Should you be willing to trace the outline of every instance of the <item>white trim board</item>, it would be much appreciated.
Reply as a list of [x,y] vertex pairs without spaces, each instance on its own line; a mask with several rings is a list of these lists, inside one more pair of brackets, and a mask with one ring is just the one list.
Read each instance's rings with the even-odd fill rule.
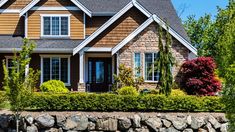
[[[112,55],[113,55],[117,52],[124,46],[140,33],[147,27],[152,23],[155,21],[157,23],[161,26],[166,30],[167,30],[167,26],[165,22],[160,19],[160,18],[155,15],[153,15],[148,19],[134,31],[129,35],[121,42],[112,49]],[[168,30],[171,35],[186,47],[193,53],[196,55],[197,55],[197,49],[192,46],[192,45],[176,32],[175,32],[170,26]]]
[[99,28],[91,35],[75,48],[74,47],[73,54],[74,55],[76,54],[81,50],[89,43],[94,39],[100,34],[104,31],[110,26],[123,15],[133,7],[136,7],[137,8],[148,17],[152,16],[151,15],[151,13],[150,13],[136,1],[134,0],[133,0],[129,3],[117,13],[105,23]]
[[[74,49],[62,48],[37,48],[32,52],[35,53],[69,53],[71,54],[73,50]],[[21,48],[0,48],[0,53],[11,53],[18,52],[22,50]]]
[[69,10],[76,11],[80,11],[82,10],[75,6],[70,6],[56,7],[46,7],[40,6],[37,6],[33,7],[29,10],[40,10],[44,11],[44,10],[49,11],[53,10],[51,11],[65,11]]
[[4,5],[8,0],[1,0],[0,5],[0,7]]
[[39,2],[41,0],[34,0],[32,1],[26,6],[21,10],[19,15],[22,16],[29,10]]
[[20,9],[0,9],[0,13],[20,13]]

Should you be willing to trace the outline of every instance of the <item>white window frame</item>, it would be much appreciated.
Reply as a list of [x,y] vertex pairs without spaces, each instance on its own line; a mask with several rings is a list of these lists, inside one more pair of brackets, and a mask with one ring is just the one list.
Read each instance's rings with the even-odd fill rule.
[[[50,80],[53,80],[51,79],[52,77],[52,72],[51,74],[52,70],[52,65],[51,67],[52,63],[51,62],[52,58],[59,58],[59,63],[60,65],[61,60],[60,62],[61,58],[67,58],[68,60],[68,82],[64,84],[66,85],[64,86],[71,86],[70,73],[71,64],[69,63],[71,63],[70,60],[71,55],[40,55],[41,59],[41,65],[40,63],[41,67],[41,79],[40,84],[42,84],[44,80],[43,79],[43,69],[44,71],[43,66],[43,59],[46,58],[50,58]],[[61,79],[61,69],[59,65],[59,79],[60,81]]]
[[[145,56],[147,54],[152,54],[152,62],[154,62],[154,54],[158,54],[158,52],[146,52],[145,51],[143,60],[144,64],[143,62],[143,67],[144,71],[143,69],[144,82],[151,83],[157,83],[160,81],[155,81],[154,78],[154,72],[152,73],[153,75],[152,76],[152,80],[146,80],[145,73],[146,68],[145,65],[146,62],[145,59],[146,61]],[[154,68],[154,65],[152,65],[152,68]]]
[[139,77],[143,76],[141,74],[142,60],[142,56],[141,52],[134,52],[133,55],[133,67],[134,65],[133,69],[134,73],[133,72],[135,78],[136,76],[136,71],[135,58],[135,54],[140,54],[140,76]]
[[13,59],[15,57],[11,56],[5,56],[6,60],[6,68],[8,69],[9,68],[8,65],[9,59]]
[[[40,14],[41,18],[41,37],[43,37],[48,38],[46,37],[53,38],[61,38],[66,37],[64,38],[70,37],[70,21],[71,23],[70,18],[71,14]],[[44,35],[44,17],[58,17],[60,18],[59,21],[59,26],[60,24],[59,29],[59,33],[60,31],[59,35]],[[61,21],[61,17],[68,17],[68,35],[61,35]],[[51,25],[50,29],[51,31],[49,32],[52,32],[52,22],[50,18],[50,27]]]

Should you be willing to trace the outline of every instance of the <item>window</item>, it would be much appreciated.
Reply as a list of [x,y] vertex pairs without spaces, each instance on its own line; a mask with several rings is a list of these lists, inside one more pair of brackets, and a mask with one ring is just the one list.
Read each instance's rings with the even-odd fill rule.
[[159,81],[159,79],[160,75],[156,68],[156,65],[155,67],[154,63],[156,60],[158,56],[158,53],[145,53],[145,81]]
[[42,28],[42,32],[41,36],[52,37],[63,37],[70,36],[70,30],[69,32],[70,28],[69,22],[70,24],[70,19],[69,15],[42,15],[42,25],[41,30]]
[[139,53],[135,53],[134,56],[134,71],[135,77],[140,77],[141,75],[141,54]]
[[9,74],[11,73],[14,65],[13,66],[13,61],[12,57],[8,58],[10,57],[6,58],[6,66],[8,70]]
[[41,60],[41,64],[42,70],[41,69],[42,74],[41,78],[41,82],[45,82],[49,80],[60,80],[65,83],[66,86],[70,85],[70,67],[70,58],[67,56],[58,57],[50,56],[42,56]]

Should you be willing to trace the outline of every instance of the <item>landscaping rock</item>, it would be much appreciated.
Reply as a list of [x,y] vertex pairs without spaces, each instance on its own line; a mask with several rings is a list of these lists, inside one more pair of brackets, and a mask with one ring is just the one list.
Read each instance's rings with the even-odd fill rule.
[[55,122],[54,117],[50,116],[52,115],[47,114],[44,114],[40,115],[36,118],[35,119],[36,123],[38,124],[39,128],[49,128],[54,126]]
[[64,128],[62,129],[69,130],[82,131],[87,129],[89,121],[88,123],[88,119],[85,115],[81,114],[77,114],[75,115],[69,116],[66,121],[64,126],[61,126]]
[[208,120],[215,129],[217,129],[221,127],[221,125],[211,114],[208,118]]
[[215,130],[209,122],[208,122],[205,127],[205,129],[209,132],[217,132]]
[[187,128],[187,124],[185,120],[187,119],[183,118],[175,117],[177,118],[173,118],[172,121],[173,126],[178,130],[185,130],[183,129]]
[[159,132],[167,132],[167,129],[165,128],[161,128],[160,127]]
[[0,118],[0,128],[4,128],[2,129],[8,128],[10,120],[9,122],[9,116],[5,115],[1,115]]
[[163,125],[168,128],[170,127],[172,123],[169,121],[165,119],[162,119]]
[[126,118],[119,118],[118,121],[119,126],[120,130],[124,130],[122,131],[128,130],[131,126],[132,124],[130,119]]
[[220,131],[223,132],[228,132],[228,123],[225,123],[221,125]]
[[34,120],[34,118],[30,115],[26,115],[25,118],[24,118],[28,125],[32,125]]
[[138,128],[142,127],[141,126],[141,122],[140,124],[141,120],[141,117],[139,115],[135,114],[132,118],[133,123],[133,127]]
[[203,117],[192,117],[191,128],[196,130],[203,126],[204,124],[205,126],[205,121]]
[[150,132],[149,129],[145,128],[136,128],[134,132]]
[[64,126],[66,119],[66,117],[62,115],[56,115],[56,118],[57,126],[61,127]]
[[89,122],[88,125],[88,130],[95,130],[95,123],[91,122]]
[[181,132],[179,131],[173,127],[171,127],[167,129],[167,132]]
[[96,123],[98,118],[96,117],[90,116],[89,114],[88,119],[88,121],[90,121],[94,123]]
[[[61,132],[61,129],[53,128],[50,129],[45,131],[46,132]],[[63,132],[63,131],[62,130],[62,132]]]
[[104,118],[102,119],[98,119],[96,125],[96,129],[102,131],[116,131],[118,127],[117,119],[109,118],[105,118],[107,119]]
[[207,132],[207,130],[200,128],[199,127],[198,132]]
[[139,116],[141,117],[141,121],[145,121],[149,119],[149,116],[144,115],[146,114],[140,113]]
[[191,125],[192,121],[192,117],[190,115],[188,116],[187,116],[186,120],[188,125]]
[[224,116],[217,116],[216,119],[219,123],[227,123],[229,120]]
[[32,124],[32,125],[27,127],[26,130],[28,132],[38,132],[38,130],[36,126]]
[[183,131],[184,132],[193,132],[193,130],[189,128],[188,128]]
[[152,117],[154,118],[150,118],[146,121],[145,122],[147,125],[148,126],[155,131],[157,131],[159,130],[157,129],[162,127],[162,123],[160,118],[156,117]]

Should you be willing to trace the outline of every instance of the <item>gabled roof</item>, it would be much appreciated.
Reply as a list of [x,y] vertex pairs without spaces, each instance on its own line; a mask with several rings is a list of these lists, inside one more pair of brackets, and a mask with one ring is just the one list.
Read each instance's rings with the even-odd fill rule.
[[[153,15],[148,19],[134,31],[129,35],[121,42],[112,49],[112,55],[113,55],[117,52],[129,42],[145,29],[147,27],[152,23],[155,22],[159,24],[161,26],[166,30],[167,30],[167,26],[165,22],[161,20],[158,16],[154,15]],[[170,27],[169,26],[168,32],[176,39],[182,44],[190,50],[193,54],[197,55],[197,49],[194,47],[187,41],[181,36]]]
[[[39,2],[41,0],[32,0],[29,4],[20,11],[20,16],[24,15],[26,12],[27,12]],[[77,0],[71,0],[71,2],[72,2],[79,8],[89,16],[91,17],[91,11],[88,10],[90,9],[88,9],[82,4]]]
[[136,1],[134,0],[133,0],[130,2],[123,8],[111,18],[99,28],[92,34],[79,45],[73,50],[73,54],[75,55],[77,53],[82,49],[89,43],[93,40],[100,34],[104,31],[110,26],[124,14],[128,11],[133,7],[136,7],[138,9],[144,14],[148,17],[152,16],[151,15],[151,13],[149,12]]
[[4,5],[8,0],[0,0],[0,7]]
[[[99,28],[92,34],[79,45],[73,50],[73,54],[75,55],[77,53],[81,50],[88,44],[104,31],[110,26],[118,19],[130,9],[133,7],[135,7],[148,17],[153,17],[156,22],[161,23],[158,21],[160,21],[165,25],[161,25],[163,26],[166,25],[166,21],[165,23],[160,17],[157,17],[157,13],[152,13],[157,11],[157,9],[153,8],[149,8],[148,10],[142,5],[147,3],[147,0],[141,0],[135,1],[137,0],[133,0],[130,2],[117,13],[104,24]],[[170,16],[172,15],[173,19],[169,19],[173,22],[170,23],[169,24],[169,31],[171,34],[173,36],[184,45],[191,51],[195,54],[197,54],[197,50],[191,45],[183,27],[180,21],[176,22],[175,23],[179,23],[177,24],[173,24],[174,26],[170,25],[175,22],[172,21],[174,20],[176,21],[179,20],[171,3],[172,2],[168,2],[169,5],[170,3],[170,6],[166,6],[167,9],[173,8],[174,12],[174,13],[167,12],[166,14],[166,16]],[[150,1],[168,1],[170,0],[148,0],[148,2]],[[160,9],[162,9],[162,11],[165,5],[159,5],[164,6],[161,8],[159,6],[159,10]],[[160,4],[154,3],[149,2],[152,4],[158,5]],[[142,4],[138,1],[142,1],[143,4]],[[126,38],[131,37],[132,34]],[[141,26],[138,28],[140,31]],[[150,12],[149,9],[151,9],[152,12]],[[156,15],[151,16],[153,15],[151,14],[156,14]],[[168,13],[170,14],[167,15],[167,13]],[[150,6],[152,7],[154,5]],[[179,30],[174,30],[177,29]]]

